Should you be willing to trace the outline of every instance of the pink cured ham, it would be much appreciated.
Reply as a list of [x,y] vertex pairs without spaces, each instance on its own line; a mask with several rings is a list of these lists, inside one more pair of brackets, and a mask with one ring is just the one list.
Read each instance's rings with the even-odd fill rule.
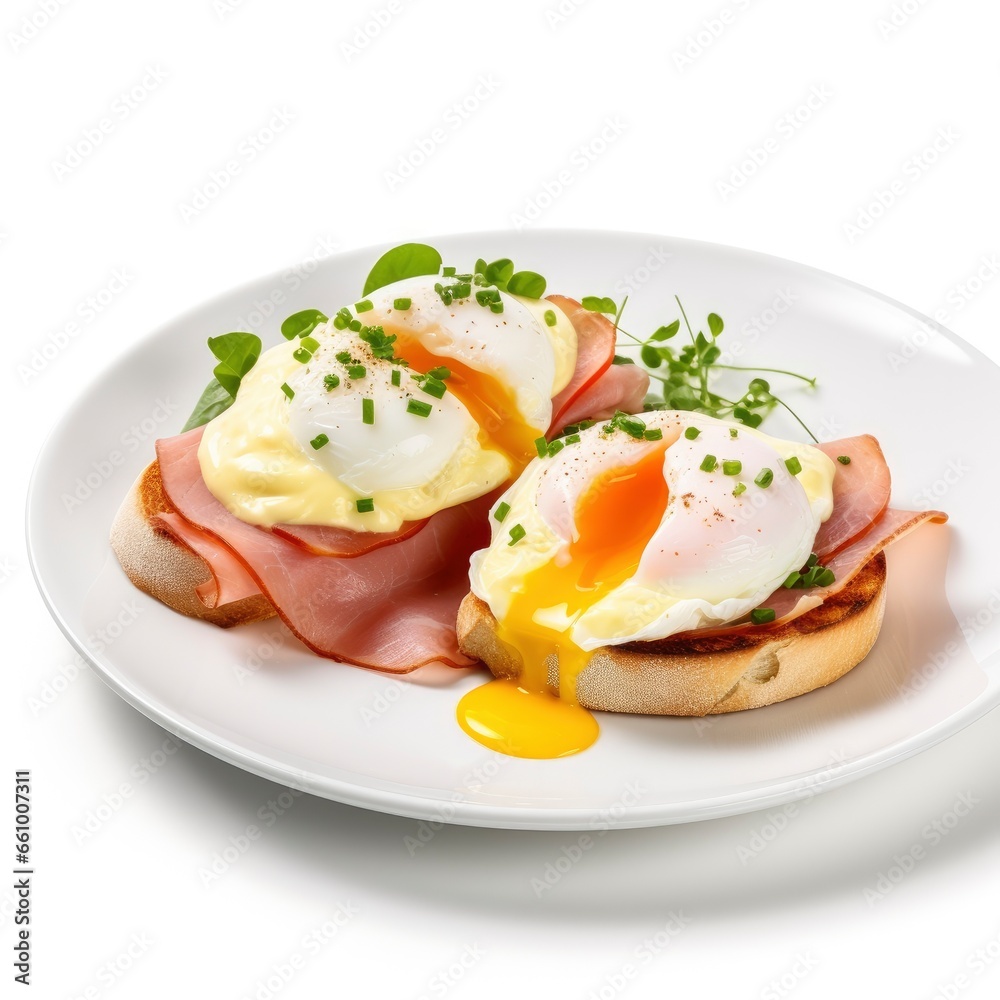
[[172,505],[191,524],[216,538],[233,553],[288,627],[317,654],[390,672],[403,673],[435,660],[454,666],[467,666],[473,662],[458,650],[455,623],[458,606],[468,589],[469,555],[490,541],[488,512],[495,494],[436,513],[421,530],[390,545],[382,545],[353,558],[317,555],[300,544],[241,521],[226,510],[204,484],[197,455],[203,427],[155,443],[164,489]]
[[835,582],[827,587],[815,587],[805,590],[780,588],[761,605],[772,608],[776,615],[775,625],[789,621],[820,605],[825,599],[845,589],[865,565],[892,542],[928,521],[942,523],[948,519],[946,514],[936,510],[917,512],[890,508],[863,536],[839,552],[823,564],[835,573]]
[[[885,512],[889,501],[891,486],[890,473],[877,439],[870,435],[860,436],[823,443],[817,446],[837,464],[833,487],[834,508],[830,518],[820,526],[813,548],[825,566],[827,558],[863,535]],[[847,465],[837,461],[840,456],[851,458]]]
[[356,557],[383,546],[393,544],[411,536],[424,527],[428,519],[404,523],[398,531],[379,533],[358,532],[332,526],[277,524],[271,530],[278,536],[299,544],[314,554],[351,558]]
[[920,512],[890,508],[858,539],[822,563],[835,574],[835,581],[827,587],[815,587],[805,590],[780,588],[761,606],[773,608],[776,615],[775,625],[789,621],[818,606],[827,598],[845,589],[867,563],[892,542],[927,522],[945,523],[948,514],[934,510]]
[[[196,594],[208,608],[214,608],[262,593],[260,589],[230,548],[213,535],[196,527],[176,512],[162,512],[154,517],[154,522],[181,544],[188,547],[205,561],[212,578],[196,588]],[[423,528],[426,520],[407,522],[396,532],[378,533],[363,533],[332,527],[312,525],[276,525],[272,530],[274,534],[299,544],[313,554],[349,558],[360,556],[374,549],[407,538]]]
[[553,398],[550,430],[557,431],[567,424],[574,421],[565,415],[573,402],[611,367],[616,347],[616,332],[613,324],[603,315],[586,309],[576,300],[561,295],[551,295],[546,298],[564,312],[577,333],[577,363],[571,382]]
[[567,425],[586,419],[604,419],[613,416],[617,409],[630,413],[638,413],[642,411],[649,384],[649,376],[643,368],[634,364],[613,364],[593,383],[567,404],[558,425],[553,424],[551,430],[557,432]]
[[678,633],[677,639],[687,635],[702,637],[717,635],[730,636],[773,629],[794,620],[820,605],[828,598],[844,590],[868,562],[895,540],[902,537],[926,522],[944,523],[949,516],[941,511],[933,510],[919,512],[889,508],[863,536],[841,550],[823,564],[835,573],[835,582],[828,586],[799,589],[781,587],[761,603],[760,607],[772,609],[776,616],[774,621],[765,626],[756,626],[748,623],[699,629],[686,633]]
[[211,578],[196,588],[196,594],[205,606],[211,609],[259,594],[261,590],[237,557],[214,536],[196,527],[176,512],[162,512],[153,518],[155,525],[164,529],[178,542],[191,550],[205,561],[211,574]]

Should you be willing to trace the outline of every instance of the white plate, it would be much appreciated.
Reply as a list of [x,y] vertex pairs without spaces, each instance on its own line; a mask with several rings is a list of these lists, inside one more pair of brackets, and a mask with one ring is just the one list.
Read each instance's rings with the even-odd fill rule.
[[[982,716],[1000,701],[1000,571],[1000,522],[991,509],[1000,481],[995,465],[1000,372],[988,359],[928,319],[857,285],[797,264],[727,247],[636,234],[554,231],[451,236],[429,240],[456,266],[504,255],[549,277],[549,289],[576,296],[632,292],[623,326],[641,332],[674,319],[673,293],[679,293],[691,319],[716,310],[727,322],[722,342],[745,351],[731,360],[819,374],[822,388],[813,395],[778,375],[771,378],[824,438],[872,431],[882,442],[894,476],[894,502],[900,506],[941,506],[952,514],[949,528],[924,528],[891,550],[888,607],[883,632],[868,659],[831,687],[770,708],[701,720],[599,714],[602,736],[590,750],[567,759],[539,761],[500,757],[484,750],[460,731],[453,714],[460,695],[483,680],[481,672],[428,668],[400,680],[312,656],[273,621],[228,632],[178,615],[132,588],[108,550],[108,529],[121,497],[153,454],[152,439],[177,432],[211,372],[206,337],[255,323],[266,344],[278,343],[281,318],[303,307],[333,309],[356,298],[380,247],[329,258],[295,291],[280,274],[249,283],[162,327],[107,371],[78,401],[48,440],[38,461],[28,497],[28,542],[38,586],[61,629],[119,695],[175,735],[247,770],[334,800],[427,820],[506,828],[579,829],[669,824],[754,810],[833,787],[929,747]],[[794,424],[775,413],[765,426],[775,434],[801,438]]]

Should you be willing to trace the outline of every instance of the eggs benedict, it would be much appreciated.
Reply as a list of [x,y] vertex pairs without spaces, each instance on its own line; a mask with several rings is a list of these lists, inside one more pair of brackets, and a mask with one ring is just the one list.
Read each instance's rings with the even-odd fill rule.
[[[565,313],[554,303],[524,299],[495,290],[496,311],[477,303],[471,291],[446,303],[440,276],[427,276],[398,281],[343,309],[307,334],[267,350],[243,380],[233,405],[209,423],[198,451],[207,487],[242,521],[268,526],[278,523],[326,525],[358,531],[396,531],[404,521],[423,519],[439,510],[485,494],[513,478],[536,453],[535,440],[547,432],[552,416],[552,399],[571,381],[577,361],[577,334]],[[372,510],[357,509],[362,500],[372,500]]]
[[[460,649],[486,663],[498,679],[465,695],[458,716],[469,735],[496,749],[522,756],[561,756],[584,749],[598,734],[587,708],[662,714],[705,714],[769,704],[828,683],[862,660],[877,637],[883,611],[885,566],[880,550],[898,535],[942,513],[885,511],[889,476],[874,438],[816,446],[775,438],[737,422],[691,412],[657,411],[637,416],[622,414],[567,436],[563,449],[534,461],[492,509],[492,543],[471,559],[470,590],[459,614]],[[859,477],[886,484],[867,495],[856,490]]]

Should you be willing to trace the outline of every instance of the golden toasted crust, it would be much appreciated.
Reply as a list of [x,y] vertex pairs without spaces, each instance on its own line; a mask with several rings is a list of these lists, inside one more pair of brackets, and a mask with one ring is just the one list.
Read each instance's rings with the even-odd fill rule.
[[128,577],[135,586],[178,612],[203,619],[225,628],[268,619],[275,615],[274,608],[264,596],[259,594],[215,608],[207,608],[195,592],[197,587],[212,577],[206,562],[188,548],[177,543],[169,533],[151,523],[154,514],[174,511],[163,488],[158,462],[154,461],[140,474],[122,503],[111,528],[111,546]]
[[[886,571],[885,555],[879,552],[843,591],[791,622],[773,628],[761,627],[732,636],[672,638],[597,648],[577,680],[577,699],[586,708],[640,714],[702,716],[765,706],[803,694],[836,680],[865,658],[878,636],[884,611]],[[458,634],[461,651],[484,662],[496,677],[517,679],[521,664],[496,637],[496,620],[485,603],[470,593],[463,601],[458,616]],[[547,662],[549,684],[558,684],[558,662],[554,653]]]

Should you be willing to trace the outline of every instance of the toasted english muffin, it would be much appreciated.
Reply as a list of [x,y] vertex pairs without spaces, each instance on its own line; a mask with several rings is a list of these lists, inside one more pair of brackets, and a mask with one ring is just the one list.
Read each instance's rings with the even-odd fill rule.
[[[885,609],[886,557],[879,552],[842,591],[828,598],[823,604],[786,624],[700,638],[694,633],[652,641],[599,647],[577,679],[576,698],[584,708],[636,714],[698,716],[758,708],[795,697],[835,681],[863,660],[877,640]],[[496,677],[517,680],[522,664],[496,636],[497,621],[486,604],[470,592],[460,607],[457,627],[461,651],[482,661]],[[557,690],[559,674],[556,654],[547,658],[548,683]]]

